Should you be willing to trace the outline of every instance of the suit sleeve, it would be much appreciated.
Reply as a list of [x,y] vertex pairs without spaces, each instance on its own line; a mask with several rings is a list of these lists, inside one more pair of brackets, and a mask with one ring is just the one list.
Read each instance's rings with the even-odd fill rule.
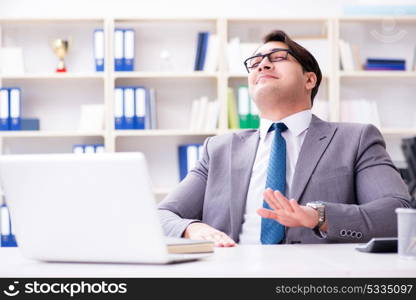
[[191,170],[188,174],[170,194],[159,204],[158,209],[159,215],[165,235],[175,237],[182,237],[183,233],[188,225],[194,222],[199,222],[202,218],[202,214],[209,164],[208,145],[210,138],[207,138],[204,143],[203,148],[203,154],[201,159],[196,164],[195,168]]
[[354,166],[355,184],[355,191],[351,191],[355,196],[357,204],[326,203],[326,216],[328,224],[328,230],[326,238],[335,242],[361,242],[366,241],[374,237],[388,237],[397,236],[397,220],[395,209],[401,207],[409,207],[410,196],[407,187],[401,178],[399,173],[393,164],[385,148],[385,143],[381,134],[375,126],[371,125],[366,125],[362,130],[360,137],[358,149]]

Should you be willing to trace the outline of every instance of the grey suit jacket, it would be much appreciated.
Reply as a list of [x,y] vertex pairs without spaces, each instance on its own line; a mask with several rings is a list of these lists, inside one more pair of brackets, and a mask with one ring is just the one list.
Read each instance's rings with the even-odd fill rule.
[[[328,224],[327,238],[318,237],[310,228],[298,227],[287,228],[284,243],[366,242],[373,237],[397,236],[397,219],[394,208],[409,206],[410,194],[385,149],[385,143],[379,131],[371,125],[325,122],[313,116],[298,158],[291,189],[288,194],[288,198],[295,198],[302,205],[312,201],[322,201],[326,203],[326,216]],[[246,130],[208,138],[204,144],[203,156],[187,176],[159,205],[159,214],[166,235],[180,237],[189,224],[196,221],[202,221],[227,234],[237,242],[242,226],[249,183],[259,141],[259,130]]]

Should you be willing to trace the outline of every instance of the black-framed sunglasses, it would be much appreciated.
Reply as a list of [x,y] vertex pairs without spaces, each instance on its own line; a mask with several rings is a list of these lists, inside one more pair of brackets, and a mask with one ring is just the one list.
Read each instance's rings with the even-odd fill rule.
[[283,61],[288,59],[288,54],[290,54],[296,58],[296,57],[293,52],[289,49],[283,48],[276,48],[274,49],[268,53],[264,54],[258,54],[248,58],[244,61],[244,64],[249,74],[252,70],[257,68],[266,56],[271,63],[276,62]]

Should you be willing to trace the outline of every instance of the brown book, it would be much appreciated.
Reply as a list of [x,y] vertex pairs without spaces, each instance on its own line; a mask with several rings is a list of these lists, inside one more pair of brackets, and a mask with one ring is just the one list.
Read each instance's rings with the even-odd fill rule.
[[182,238],[174,238],[168,237],[166,239],[168,251],[171,254],[183,254],[210,253],[214,252],[214,243],[210,241],[202,240],[194,240]]

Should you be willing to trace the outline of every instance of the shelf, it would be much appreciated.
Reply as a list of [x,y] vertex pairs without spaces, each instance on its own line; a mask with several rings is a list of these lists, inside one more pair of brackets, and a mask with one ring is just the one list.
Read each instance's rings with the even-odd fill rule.
[[185,79],[196,78],[217,78],[217,73],[195,72],[114,72],[113,75],[114,78],[181,78]]
[[76,137],[97,136],[104,136],[104,131],[95,132],[79,131],[0,131],[0,137],[5,138],[22,138],[45,137]]
[[389,135],[406,136],[411,136],[416,135],[416,128],[381,128],[380,130],[383,135]]
[[211,131],[201,131],[179,130],[164,130],[159,129],[155,130],[117,130],[113,131],[115,136],[120,136],[118,137],[125,136],[134,136],[138,137],[143,136],[208,136],[217,135],[218,131],[217,130]]
[[60,79],[104,79],[105,77],[104,73],[93,73],[95,72],[87,73],[73,73],[67,72],[69,73],[29,73],[18,75],[1,75],[0,73],[0,78],[4,80],[5,79]]
[[341,78],[364,78],[362,77],[371,78],[378,78],[382,77],[387,78],[416,78],[416,72],[412,71],[347,71],[349,72],[344,71],[340,71],[340,74],[339,72]]

